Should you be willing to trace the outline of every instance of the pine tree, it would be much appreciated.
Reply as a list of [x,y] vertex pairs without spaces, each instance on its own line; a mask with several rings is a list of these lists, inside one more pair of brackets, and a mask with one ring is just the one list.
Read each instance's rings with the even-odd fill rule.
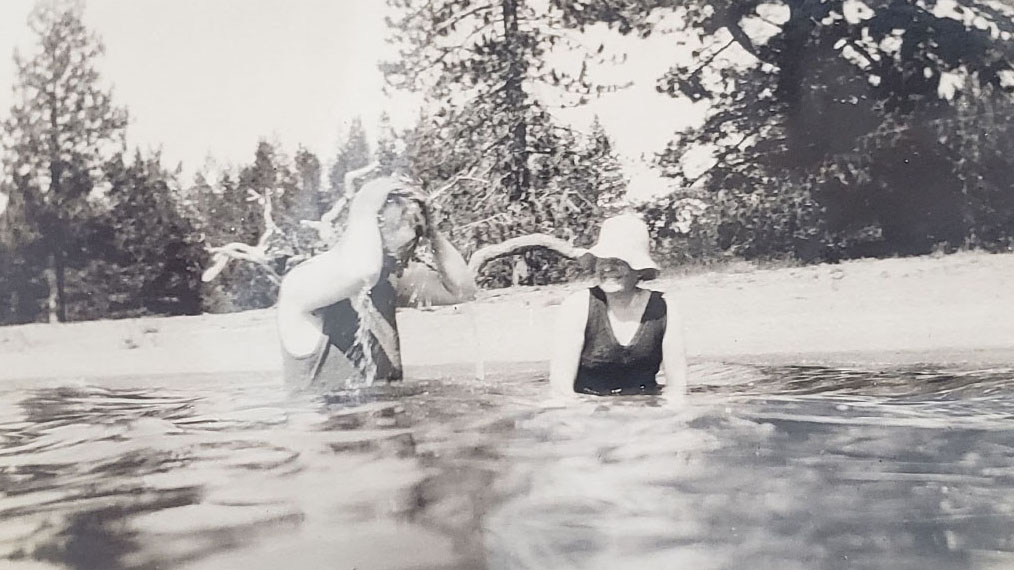
[[591,177],[594,182],[592,195],[596,205],[604,216],[615,214],[626,206],[626,194],[627,182],[621,165],[612,147],[612,142],[596,115],[592,124],[582,155],[583,160],[591,166],[592,172]]
[[179,196],[173,191],[176,184],[173,174],[163,168],[159,154],[145,157],[138,151],[128,165],[121,156],[114,157],[105,167],[111,186],[106,198],[104,211],[93,225],[92,240],[101,240],[102,255],[92,261],[91,272],[81,272],[80,279],[99,294],[90,296],[91,314],[77,312],[80,316],[89,318],[134,316],[144,314],[198,314],[201,309],[200,273],[207,256],[192,220],[186,217]]
[[[553,6],[529,0],[388,0],[397,16],[388,22],[392,41],[400,48],[398,60],[381,65],[389,87],[424,94],[424,107],[418,123],[408,136],[406,152],[413,174],[432,190],[443,189],[437,200],[456,244],[468,253],[484,245],[532,232],[551,233],[568,239],[584,229],[566,206],[574,195],[561,178],[577,159],[581,144],[548,111],[559,98],[570,104],[581,104],[590,96],[610,90],[614,86],[594,85],[586,77],[586,62],[602,59],[602,54],[580,51],[582,63],[571,68],[549,65],[550,54],[560,50],[581,50],[574,39],[556,29],[563,14]],[[508,260],[490,266],[490,270],[503,272]]]
[[333,202],[340,197],[353,193],[354,189],[344,189],[344,174],[370,164],[371,152],[362,123],[361,118],[356,117],[351,123],[346,136],[340,145],[336,156],[329,170],[329,202]]
[[17,73],[14,88],[16,102],[3,126],[6,151],[4,158],[6,174],[11,183],[11,200],[18,223],[8,225],[8,237],[22,246],[35,241],[34,249],[45,258],[45,274],[49,292],[48,312],[50,322],[65,321],[67,317],[65,284],[67,267],[87,263],[87,253],[75,248],[79,241],[76,233],[92,210],[88,198],[101,180],[101,167],[107,158],[122,148],[127,116],[125,111],[113,105],[110,92],[100,87],[96,61],[104,53],[101,41],[86,29],[82,21],[81,2],[49,0],[38,4],[29,19],[29,27],[38,37],[38,53],[29,59],[15,53]]
[[[556,31],[562,12],[529,0],[441,0],[433,3],[420,0],[388,0],[398,17],[388,21],[393,42],[400,47],[399,59],[381,65],[389,86],[426,95],[427,139],[439,153],[424,169],[425,178],[442,182],[477,165],[491,176],[492,184],[512,202],[524,200],[535,182],[530,163],[531,156],[547,152],[550,132],[557,127],[543,104],[533,93],[546,87],[572,94],[577,102],[583,102],[588,96],[608,90],[610,86],[594,86],[586,79],[584,63],[578,70],[548,66],[546,56],[556,49],[575,48],[577,43]],[[594,60],[596,54],[583,54]]]
[[300,145],[294,159],[295,172],[298,188],[298,192],[293,204],[292,216],[298,220],[318,220],[327,207],[322,201],[322,168],[319,158],[313,153]]
[[[955,247],[973,238],[981,206],[978,182],[1005,168],[969,159],[969,140],[996,140],[993,125],[1006,125],[1006,113],[992,114],[1009,106],[1014,78],[1014,12],[1004,3],[981,0],[940,1],[890,0],[876,2],[785,0],[632,0],[621,2],[590,0],[550,0],[565,13],[565,24],[574,28],[605,22],[625,33],[656,33],[657,12],[675,10],[678,21],[673,43],[694,44],[695,58],[677,61],[657,82],[659,92],[708,104],[708,115],[702,125],[678,134],[660,154],[659,164],[677,188],[706,187],[723,213],[721,242],[732,251],[751,256],[794,254],[805,260],[873,252],[869,245],[849,251],[865,234],[882,235],[880,254],[927,252],[940,242]],[[705,149],[714,156],[709,168],[688,167],[687,153]],[[984,98],[989,102],[962,110],[962,104]],[[981,113],[973,122],[962,116],[966,111]],[[1009,154],[1002,145],[987,153]],[[974,134],[963,130],[976,123]]]
[[392,126],[389,114],[385,112],[379,116],[377,146],[374,159],[378,162],[380,174],[387,175],[398,173],[408,175],[410,168],[402,148],[402,139]]
[[0,195],[8,197],[7,208],[0,216],[0,324],[18,324],[36,321],[42,311],[41,299],[45,299],[48,292],[47,283],[43,276],[45,257],[45,252],[41,250],[41,241],[30,237],[35,234],[31,230],[31,226],[24,221],[25,205],[19,202],[25,198],[26,194],[18,192],[8,183],[0,182]]

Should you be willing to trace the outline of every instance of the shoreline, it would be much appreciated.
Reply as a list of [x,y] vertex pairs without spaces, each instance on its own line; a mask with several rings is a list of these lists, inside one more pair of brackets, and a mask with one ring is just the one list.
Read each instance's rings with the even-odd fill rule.
[[[713,362],[765,365],[901,366],[923,364],[969,367],[1014,364],[1014,254],[990,254],[974,252],[935,257],[852,261],[839,264],[763,269],[740,263],[700,273],[664,276],[646,285],[666,292],[676,303],[683,319],[688,355],[692,363]],[[53,325],[40,323],[0,328],[0,382],[204,374],[269,373],[281,369],[272,308],[231,314],[96,321]],[[473,368],[480,358],[488,375],[501,366],[549,361],[554,310],[566,295],[588,284],[575,284],[482,291],[478,300],[458,306],[398,310],[405,369]]]

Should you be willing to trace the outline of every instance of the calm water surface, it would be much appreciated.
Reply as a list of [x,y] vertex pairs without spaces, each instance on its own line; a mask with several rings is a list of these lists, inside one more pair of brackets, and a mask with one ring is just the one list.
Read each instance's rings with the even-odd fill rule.
[[279,569],[625,568],[764,569],[1014,569],[1014,371],[1008,369],[961,371],[913,367],[878,371],[796,367],[696,366],[692,371],[693,394],[677,409],[659,397],[591,398],[563,407],[546,403],[547,385],[539,368],[519,365],[479,382],[456,370],[417,370],[416,381],[326,396],[290,397],[272,376],[119,379],[110,382],[56,381],[0,388],[0,566],[16,568],[134,569],[205,568]]

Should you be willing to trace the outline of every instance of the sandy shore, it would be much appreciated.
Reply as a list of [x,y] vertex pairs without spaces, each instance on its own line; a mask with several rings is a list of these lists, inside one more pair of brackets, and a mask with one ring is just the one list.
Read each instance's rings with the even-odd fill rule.
[[[920,362],[973,366],[1014,363],[1014,254],[961,253],[953,256],[861,261],[796,268],[760,269],[746,263],[729,265],[715,271],[666,276],[650,284],[676,299],[683,318],[689,356],[695,361],[816,364],[904,364]],[[63,378],[238,372],[272,372],[281,365],[271,309],[233,314],[86,322],[57,325],[37,324],[0,328],[0,379]],[[405,309],[398,313],[407,368],[483,361],[488,372],[499,363],[538,362],[549,359],[554,312],[561,299],[584,284],[484,292],[475,303],[429,310]]]

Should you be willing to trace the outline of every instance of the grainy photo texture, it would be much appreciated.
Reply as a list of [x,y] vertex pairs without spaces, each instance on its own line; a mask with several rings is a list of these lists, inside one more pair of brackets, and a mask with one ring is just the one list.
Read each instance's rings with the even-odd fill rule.
[[995,570],[1014,568],[1014,2],[1004,0],[3,0],[0,4],[0,567],[27,570],[263,569],[430,570],[514,569]]

